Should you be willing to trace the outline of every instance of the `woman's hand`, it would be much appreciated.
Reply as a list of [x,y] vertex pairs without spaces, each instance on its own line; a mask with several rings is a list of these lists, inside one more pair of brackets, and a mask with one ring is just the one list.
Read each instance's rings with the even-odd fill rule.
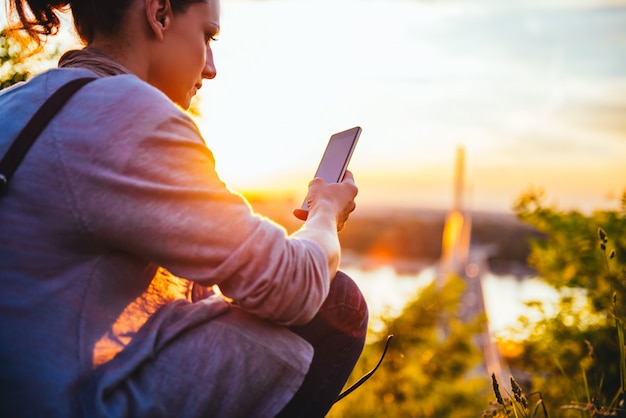
[[318,208],[328,210],[336,215],[336,221],[337,231],[342,230],[349,216],[354,210],[356,205],[354,200],[358,192],[358,188],[355,184],[353,174],[347,170],[341,183],[326,183],[322,178],[315,178],[309,184],[309,188],[306,200],[307,204],[308,210],[296,209],[292,212],[296,217],[302,220],[307,220],[310,212],[315,212]]
[[341,183],[326,183],[322,178],[315,178],[310,182],[307,197],[308,212],[300,209],[294,210],[294,215],[306,221],[302,227],[292,235],[294,238],[309,239],[317,242],[325,253],[328,261],[329,279],[332,280],[339,266],[341,249],[337,232],[342,229],[350,214],[355,208],[354,200],[358,191],[352,173],[347,171]]

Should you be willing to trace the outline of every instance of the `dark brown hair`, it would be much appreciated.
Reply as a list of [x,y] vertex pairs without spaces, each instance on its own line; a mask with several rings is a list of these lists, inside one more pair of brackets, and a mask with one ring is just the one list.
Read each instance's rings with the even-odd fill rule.
[[[57,13],[70,9],[72,13],[76,30],[82,41],[88,44],[92,42],[96,33],[112,34],[116,32],[132,0],[10,0],[11,9],[16,12],[19,21],[15,29],[24,30],[33,39],[40,42],[50,35],[56,34],[60,26],[60,21]],[[176,13],[185,11],[190,4],[202,2],[206,0],[170,0],[172,9]]]

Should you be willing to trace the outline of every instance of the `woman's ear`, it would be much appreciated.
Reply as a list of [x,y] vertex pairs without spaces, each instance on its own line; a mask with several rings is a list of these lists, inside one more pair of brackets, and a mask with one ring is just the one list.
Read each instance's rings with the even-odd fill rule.
[[169,27],[172,17],[172,10],[170,0],[145,0],[145,11],[149,26],[157,39],[159,40],[163,40],[165,30]]

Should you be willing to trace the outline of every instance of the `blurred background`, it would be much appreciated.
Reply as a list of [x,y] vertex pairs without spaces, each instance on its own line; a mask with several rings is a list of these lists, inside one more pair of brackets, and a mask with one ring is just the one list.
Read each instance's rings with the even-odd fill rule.
[[228,0],[222,2],[222,34],[213,49],[219,76],[201,90],[203,117],[200,124],[218,158],[222,174],[237,189],[282,189],[301,195],[331,133],[360,124],[364,132],[351,166],[361,187],[361,205],[447,208],[453,203],[450,192],[456,147],[465,146],[470,207],[477,210],[510,211],[514,199],[530,185],[545,187],[552,200],[562,206],[587,211],[599,207],[616,206],[624,184],[626,85],[626,38],[624,1],[586,0],[458,0],[454,1],[382,0]]

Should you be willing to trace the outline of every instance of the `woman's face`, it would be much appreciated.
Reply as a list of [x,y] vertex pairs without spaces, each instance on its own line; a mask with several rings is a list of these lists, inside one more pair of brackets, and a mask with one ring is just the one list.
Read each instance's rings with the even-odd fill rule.
[[152,68],[147,81],[163,92],[173,101],[186,110],[189,106],[192,98],[202,85],[202,80],[215,78],[216,72],[211,47],[211,42],[219,31],[219,0],[207,0],[203,2],[193,3],[182,13],[174,14],[171,24],[165,34],[162,52],[158,59],[158,64]]

